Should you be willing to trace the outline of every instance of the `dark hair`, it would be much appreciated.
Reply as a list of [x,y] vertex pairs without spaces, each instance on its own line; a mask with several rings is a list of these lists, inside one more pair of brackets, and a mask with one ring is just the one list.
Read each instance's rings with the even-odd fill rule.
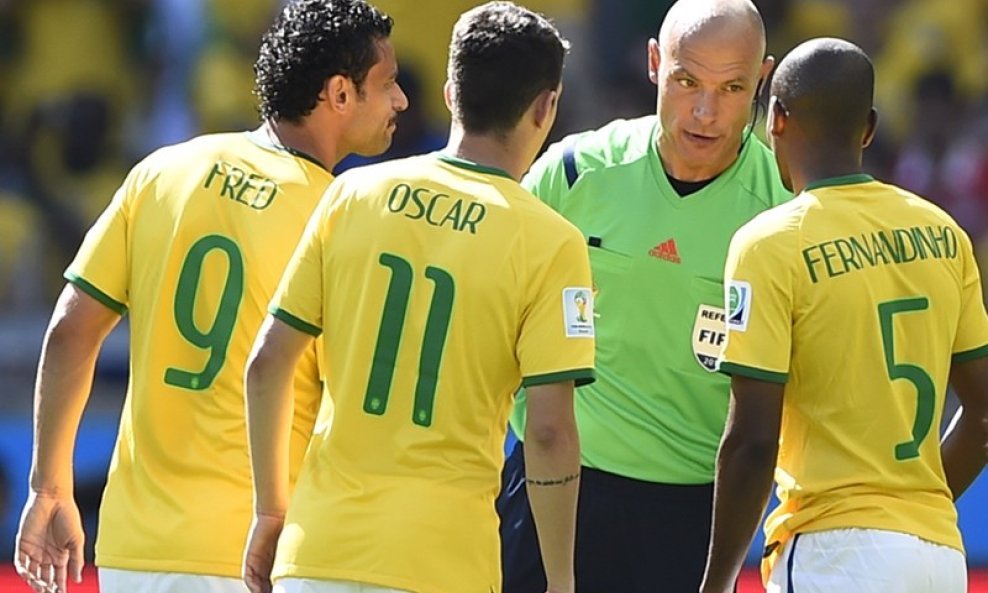
[[873,104],[875,77],[873,65],[866,53],[854,44],[837,38],[820,38],[805,42],[791,51],[781,62],[772,79],[771,90],[796,119],[819,140],[834,144],[857,143],[862,130],[866,127]]
[[359,90],[370,69],[379,59],[376,42],[390,35],[393,22],[391,18],[362,0],[292,0],[283,10],[263,37],[255,67],[255,94],[259,100],[259,111],[263,118],[297,122],[310,113],[317,104],[318,95],[327,79],[338,74],[351,78]]
[[497,1],[488,3],[464,13],[454,27],[449,54],[448,76],[454,87],[454,116],[468,133],[505,133],[513,129],[539,93],[557,88],[561,80],[564,57],[569,45],[546,18],[510,2]]

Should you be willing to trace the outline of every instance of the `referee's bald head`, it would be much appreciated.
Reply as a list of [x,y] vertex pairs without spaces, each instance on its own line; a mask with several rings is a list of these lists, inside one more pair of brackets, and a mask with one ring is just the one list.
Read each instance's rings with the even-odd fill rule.
[[771,83],[771,94],[777,97],[786,110],[788,118],[796,120],[801,128],[816,139],[829,144],[841,144],[847,142],[860,142],[861,135],[868,128],[872,110],[875,76],[872,62],[864,51],[853,43],[838,38],[819,38],[806,41],[789,52],[778,66]]

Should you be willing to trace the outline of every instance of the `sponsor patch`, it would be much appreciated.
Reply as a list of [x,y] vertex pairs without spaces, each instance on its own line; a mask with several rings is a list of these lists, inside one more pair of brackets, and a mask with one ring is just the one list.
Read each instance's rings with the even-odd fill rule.
[[752,304],[752,292],[751,285],[747,282],[731,280],[726,286],[726,300],[728,308],[728,315],[727,324],[731,331],[746,331],[751,310]]
[[562,294],[564,315],[565,333],[566,337],[584,337],[591,338],[595,336],[594,327],[593,294],[591,288],[577,287],[564,288]]
[[715,372],[717,368],[717,360],[721,353],[726,340],[726,332],[725,315],[723,309],[709,305],[701,304],[698,308],[692,335],[693,352],[698,363],[709,372]]

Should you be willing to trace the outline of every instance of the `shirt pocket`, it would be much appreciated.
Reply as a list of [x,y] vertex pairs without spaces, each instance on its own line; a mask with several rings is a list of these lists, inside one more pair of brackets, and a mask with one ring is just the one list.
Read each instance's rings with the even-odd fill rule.
[[627,316],[626,301],[636,293],[632,290],[633,280],[631,273],[633,257],[613,250],[590,246],[589,251],[592,275],[596,340],[597,348],[597,363],[605,365],[616,355],[624,335],[624,326]]

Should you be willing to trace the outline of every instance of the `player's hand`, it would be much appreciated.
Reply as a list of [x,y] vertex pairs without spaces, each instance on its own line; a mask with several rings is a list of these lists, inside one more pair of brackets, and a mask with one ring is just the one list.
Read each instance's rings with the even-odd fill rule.
[[283,527],[284,517],[276,515],[255,514],[249,534],[244,558],[243,573],[243,580],[251,593],[272,593],[271,574],[277,542]]
[[79,511],[71,495],[63,496],[31,492],[23,510],[16,540],[15,565],[18,575],[35,591],[41,593],[63,593],[67,591],[67,580],[70,573],[75,584],[82,580],[84,534]]

